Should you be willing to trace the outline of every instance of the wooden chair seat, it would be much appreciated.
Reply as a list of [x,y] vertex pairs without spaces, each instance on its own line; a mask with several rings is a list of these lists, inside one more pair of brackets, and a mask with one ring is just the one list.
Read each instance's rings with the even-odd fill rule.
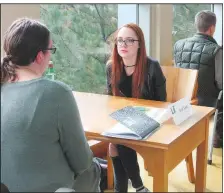
[[113,169],[112,162],[109,156],[108,152],[108,148],[109,144],[108,142],[104,142],[95,140],[88,140],[88,143],[95,157],[98,157],[107,160],[108,166],[107,175],[107,179],[108,189],[113,189]]
[[106,158],[107,160],[107,156],[108,148],[109,143],[95,140],[88,140],[88,143],[95,157],[98,157],[104,159]]

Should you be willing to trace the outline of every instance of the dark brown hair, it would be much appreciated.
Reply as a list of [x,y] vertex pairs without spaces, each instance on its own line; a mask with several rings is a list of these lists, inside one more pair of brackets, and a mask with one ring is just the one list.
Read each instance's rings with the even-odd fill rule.
[[47,49],[49,44],[50,37],[50,33],[46,26],[35,20],[27,18],[20,18],[12,23],[12,24],[8,29],[5,34],[4,39],[4,46],[3,46],[6,56],[2,59],[1,64],[1,84],[2,84],[8,81],[15,81],[17,76],[16,75],[16,70],[17,66],[27,66],[34,61],[39,51],[43,51]]
[[[132,97],[137,98],[139,98],[141,94],[142,89],[144,82],[144,73],[147,60],[146,50],[145,43],[144,35],[140,27],[134,23],[130,23],[123,26],[132,29],[136,34],[139,41],[139,48],[137,56],[137,60],[135,70],[132,76],[133,76],[132,81]],[[120,80],[123,70],[123,65],[121,56],[118,54],[117,47],[117,46],[114,42],[114,46],[113,48],[111,57],[112,69],[112,81],[111,79],[112,91],[113,95],[118,96],[120,96],[119,90],[117,86]],[[115,37],[117,34],[121,28],[115,33]]]

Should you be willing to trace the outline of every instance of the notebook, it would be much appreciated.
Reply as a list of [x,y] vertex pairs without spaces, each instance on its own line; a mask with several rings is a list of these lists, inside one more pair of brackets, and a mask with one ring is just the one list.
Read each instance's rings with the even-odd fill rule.
[[108,130],[102,133],[102,135],[112,137],[141,140],[147,138],[151,135],[160,127],[161,123],[164,119],[161,121],[161,117],[167,117],[166,115],[167,111],[166,109],[162,109],[154,108],[151,109],[143,107],[136,107],[128,106],[123,108],[116,111],[110,115],[113,118],[118,121],[118,123]]

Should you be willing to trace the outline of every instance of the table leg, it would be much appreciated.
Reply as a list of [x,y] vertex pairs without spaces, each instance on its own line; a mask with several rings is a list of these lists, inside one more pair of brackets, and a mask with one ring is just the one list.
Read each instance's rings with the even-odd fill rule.
[[166,151],[161,151],[159,152],[161,153],[157,154],[155,162],[154,161],[155,167],[155,171],[153,173],[153,192],[168,192],[168,171],[166,161]]
[[127,146],[133,149],[141,155],[144,160],[145,168],[148,172],[149,176],[151,173],[153,177],[153,192],[168,192],[168,174],[167,155],[167,150],[163,149],[157,149],[145,147],[141,147],[129,144],[125,146]]
[[[208,140],[209,122],[209,118],[205,119],[205,139],[197,148],[197,153],[196,170],[196,179],[195,188],[195,192],[205,192],[206,185],[206,181],[207,165],[207,160],[208,144]],[[201,129],[203,129],[202,127]]]
[[195,183],[195,179],[194,170],[193,160],[192,153],[190,153],[185,159],[187,168],[188,178],[191,183]]

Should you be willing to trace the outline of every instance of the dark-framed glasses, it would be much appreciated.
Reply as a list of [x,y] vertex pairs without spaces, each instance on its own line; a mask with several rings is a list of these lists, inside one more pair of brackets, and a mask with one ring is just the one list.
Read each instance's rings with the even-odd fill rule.
[[140,40],[136,40],[132,38],[129,38],[124,40],[122,39],[116,39],[115,42],[117,45],[121,46],[125,44],[127,46],[132,46],[133,45],[135,41],[139,41]]
[[44,51],[49,50],[50,50],[53,55],[56,51],[58,49],[55,47],[51,47],[53,48],[48,48]]

